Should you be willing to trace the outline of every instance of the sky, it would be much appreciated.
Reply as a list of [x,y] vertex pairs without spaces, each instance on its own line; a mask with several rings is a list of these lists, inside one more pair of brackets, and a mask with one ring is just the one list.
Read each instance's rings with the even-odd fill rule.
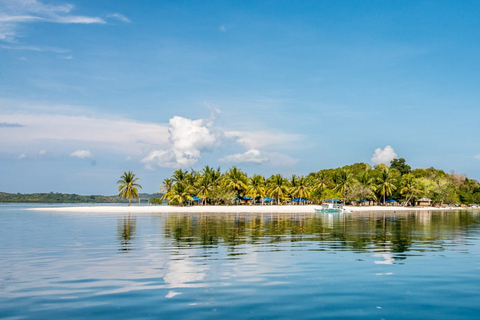
[[401,158],[414,168],[435,168],[480,180],[480,1],[363,1],[275,1],[271,0],[239,1],[116,1],[0,0],[0,162],[1,168],[0,191],[15,193],[52,192],[113,195],[117,193],[117,181],[124,171],[134,171],[145,193],[158,192],[160,183],[178,168],[200,170],[207,165],[224,171],[236,165],[250,175],[256,173],[268,176],[279,173],[287,177],[363,162],[373,165]]

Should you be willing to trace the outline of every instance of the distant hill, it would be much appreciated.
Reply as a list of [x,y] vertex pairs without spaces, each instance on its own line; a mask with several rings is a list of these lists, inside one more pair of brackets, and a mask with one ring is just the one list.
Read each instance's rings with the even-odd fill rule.
[[[129,201],[115,196],[91,195],[87,196],[74,194],[52,193],[54,192],[49,193],[15,194],[0,192],[0,203],[125,203]],[[155,197],[159,197],[162,195],[141,193],[139,196],[140,202],[146,202]],[[138,200],[132,200],[137,202]]]

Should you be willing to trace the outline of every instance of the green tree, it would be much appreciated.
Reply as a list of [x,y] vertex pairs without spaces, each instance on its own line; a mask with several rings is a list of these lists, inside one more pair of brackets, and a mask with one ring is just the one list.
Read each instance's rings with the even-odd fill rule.
[[377,190],[382,198],[383,196],[383,203],[384,205],[386,201],[386,197],[392,194],[392,191],[396,189],[396,187],[394,184],[395,180],[393,176],[391,174],[390,176],[390,171],[386,169],[384,169],[376,179]]
[[265,184],[265,179],[262,175],[255,174],[250,178],[248,180],[248,186],[246,194],[247,196],[251,196],[254,200],[258,197],[262,197],[262,203],[266,193]]
[[336,171],[333,177],[334,191],[338,192],[342,195],[342,199],[345,203],[346,199],[346,195],[350,187],[353,185],[354,181],[353,174],[347,170],[343,169],[341,169]]
[[274,175],[272,175],[267,181],[267,193],[272,197],[276,199],[276,203],[280,205],[280,199],[284,199],[286,194],[287,194],[289,185],[288,184],[288,180],[285,179],[282,175],[278,174]]
[[404,158],[394,158],[390,163],[390,169],[395,169],[399,171],[402,176],[405,174],[410,173],[411,171],[411,166],[409,166]]
[[236,193],[237,197],[241,197],[247,188],[247,175],[235,166],[231,167],[224,175],[222,183],[224,187]]
[[131,206],[131,199],[134,198],[138,198],[138,189],[142,189],[142,187],[136,182],[140,179],[134,176],[136,175],[130,171],[126,172],[123,173],[123,174],[117,182],[117,184],[121,184],[118,188],[119,194],[118,196],[123,197],[129,200],[129,206]]
[[308,181],[308,179],[303,176],[298,177],[298,176],[293,175],[290,184],[291,184],[290,191],[293,197],[302,199],[302,198],[306,199],[310,198],[310,195],[312,191],[312,187],[310,185]]
[[406,173],[408,174],[403,175],[401,180],[401,184],[400,193],[401,194],[405,196],[404,205],[405,206],[420,193],[420,191],[418,187],[418,180],[410,173]]

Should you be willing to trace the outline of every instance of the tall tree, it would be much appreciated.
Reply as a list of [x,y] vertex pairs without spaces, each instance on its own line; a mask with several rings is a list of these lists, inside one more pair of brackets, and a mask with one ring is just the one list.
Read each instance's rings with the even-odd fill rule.
[[407,206],[410,201],[417,195],[418,195],[420,191],[418,188],[418,182],[416,178],[410,173],[409,173],[402,176],[401,183],[400,194],[405,195],[404,206]]
[[230,190],[234,191],[237,195],[237,197],[239,197],[244,193],[247,188],[247,175],[235,166],[234,166],[228,170],[223,177],[223,181],[222,182],[223,186]]
[[272,197],[276,198],[277,205],[278,204],[280,204],[280,199],[284,199],[289,187],[288,180],[283,177],[282,175],[278,174],[274,175],[272,175],[267,181],[267,187],[268,185],[267,193]]
[[402,176],[405,174],[410,173],[411,171],[411,166],[409,166],[404,158],[394,158],[390,163],[390,169],[395,169],[399,171]]
[[347,170],[343,169],[339,169],[341,170],[336,171],[333,177],[333,182],[335,186],[334,190],[342,195],[342,199],[345,203],[347,193],[349,188],[353,185],[354,181],[353,174]]
[[[262,175],[255,174],[250,178],[248,180],[248,186],[246,194],[247,196],[251,196],[254,200],[258,197],[264,198],[266,193],[265,186],[265,179]],[[263,204],[263,199],[262,202]]]
[[294,175],[294,178],[292,175],[290,191],[293,197],[300,198],[299,202],[300,204],[301,199],[307,199],[309,198],[312,191],[312,187],[310,185],[308,181],[308,179],[303,176],[298,177]]
[[121,197],[123,197],[129,200],[129,206],[131,206],[131,199],[134,198],[138,198],[138,189],[142,189],[142,187],[136,182],[140,180],[140,179],[136,177],[134,173],[130,171],[126,172],[123,173],[123,174],[117,182],[117,184],[121,184],[118,188],[120,198]]
[[384,205],[386,201],[386,197],[392,194],[392,191],[396,189],[396,187],[394,184],[394,180],[395,180],[393,176],[391,176],[389,170],[385,169],[376,177],[377,190],[379,193],[383,198],[383,203]]

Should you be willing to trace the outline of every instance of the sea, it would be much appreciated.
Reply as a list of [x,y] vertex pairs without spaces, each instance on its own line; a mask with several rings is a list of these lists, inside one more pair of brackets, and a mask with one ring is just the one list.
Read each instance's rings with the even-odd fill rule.
[[480,211],[468,210],[454,211],[368,212],[347,214],[293,213],[232,214],[182,213],[69,213],[29,210],[40,205],[0,204],[0,319],[418,319],[480,319]]

